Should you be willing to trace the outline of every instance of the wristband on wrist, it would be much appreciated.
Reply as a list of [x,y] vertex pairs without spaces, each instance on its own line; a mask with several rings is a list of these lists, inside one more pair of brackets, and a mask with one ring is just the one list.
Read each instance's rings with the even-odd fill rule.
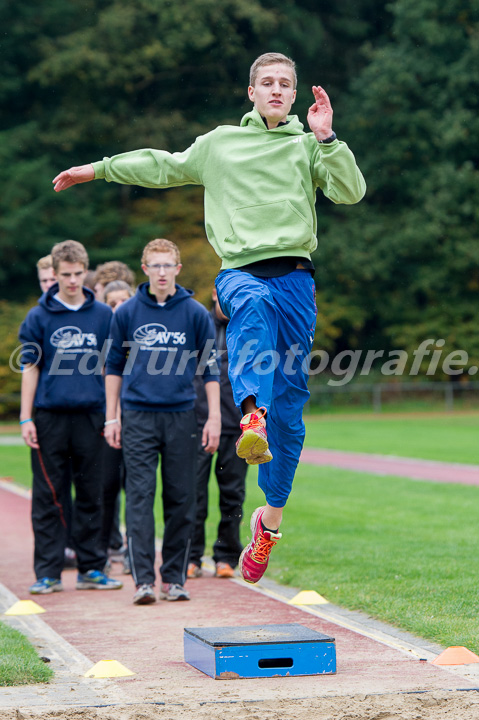
[[332,135],[322,140],[318,140],[318,143],[323,144],[328,144],[332,142],[337,138],[336,133],[332,132]]
[[21,420],[20,419],[19,424],[22,425],[28,422],[34,421],[31,419],[33,418],[28,418],[30,419]]
[[119,423],[119,420],[117,419],[113,419],[111,420],[105,421],[104,425],[105,427],[114,424]]

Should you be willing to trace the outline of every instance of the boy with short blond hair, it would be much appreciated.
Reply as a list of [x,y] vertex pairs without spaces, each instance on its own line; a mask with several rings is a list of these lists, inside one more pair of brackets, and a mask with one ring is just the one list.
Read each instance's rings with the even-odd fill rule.
[[73,515],[72,536],[79,571],[76,589],[116,589],[122,586],[120,582],[107,578],[103,571],[107,558],[99,548],[102,509],[101,502],[102,477],[100,463],[104,414],[103,354],[107,348],[111,310],[95,300],[92,292],[81,285],[88,267],[88,256],[82,244],[72,240],[55,245],[52,251],[52,262],[57,282],[39,299],[39,304],[28,313],[20,329],[20,339],[24,345],[20,423],[23,438],[32,451],[32,520],[35,544],[34,567],[37,580],[30,588],[32,595],[62,591],[61,574],[63,568],[66,525],[64,514],[64,475],[70,463],[76,492]]
[[279,528],[300,456],[305,432],[301,411],[308,398],[308,357],[312,346],[316,317],[315,290],[311,254],[317,247],[316,193],[318,189],[334,203],[355,204],[364,197],[366,185],[352,153],[343,141],[338,140],[332,128],[333,111],[327,93],[319,86],[312,86],[314,100],[306,117],[312,132],[306,134],[297,116],[289,113],[296,98],[296,76],[293,60],[279,53],[265,53],[252,64],[248,96],[255,107],[242,118],[240,126],[223,125],[198,138],[186,151],[172,154],[162,150],[144,149],[118,155],[92,164],[71,168],[54,178],[56,192],[95,179],[159,188],[190,184],[205,186],[205,225],[209,241],[223,262],[216,284],[220,306],[230,321],[227,335],[230,375],[236,404],[243,410],[242,431],[236,452],[250,464],[259,464],[258,481],[267,503],[255,511],[251,520],[252,538],[239,560],[244,580],[257,583],[265,571],[272,548],[280,538]]

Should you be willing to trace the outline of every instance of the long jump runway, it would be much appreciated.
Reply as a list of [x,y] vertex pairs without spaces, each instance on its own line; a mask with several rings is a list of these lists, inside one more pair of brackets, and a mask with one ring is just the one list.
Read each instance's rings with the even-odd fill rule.
[[[149,606],[134,606],[131,601],[134,590],[132,576],[123,576],[124,588],[117,591],[75,591],[76,572],[71,570],[63,572],[64,592],[32,598],[27,589],[34,580],[32,568],[33,544],[28,493],[12,491],[11,483],[3,482],[0,486],[0,529],[2,540],[0,559],[0,619],[20,629],[30,637],[42,655],[50,657],[57,677],[50,685],[0,689],[0,708],[25,707],[40,709],[55,706],[66,708],[148,702],[160,706],[230,703],[309,700],[394,693],[418,693],[476,689],[479,685],[479,664],[446,669],[429,663],[443,649],[371,620],[330,605],[300,607],[287,603],[298,589],[283,588],[267,580],[257,586],[249,586],[240,579],[220,580],[211,575],[188,582],[192,601],[179,603],[158,602]],[[237,626],[299,623],[336,638],[338,669],[335,675],[219,681],[203,674],[183,661],[183,632],[185,627]],[[84,677],[95,663],[105,659],[118,661],[135,675],[111,680],[92,679]],[[9,617],[2,614],[18,599],[34,599],[46,612],[40,615]],[[121,565],[114,565],[113,576],[119,576]]]

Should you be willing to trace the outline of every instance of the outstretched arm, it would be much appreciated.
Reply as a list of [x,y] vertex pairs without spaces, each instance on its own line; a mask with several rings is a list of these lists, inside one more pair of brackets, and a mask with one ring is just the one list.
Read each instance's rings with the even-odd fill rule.
[[103,179],[109,182],[153,188],[165,188],[191,184],[201,185],[202,181],[200,169],[208,152],[198,155],[198,148],[203,145],[198,138],[185,152],[175,153],[147,148],[119,154],[88,165],[73,167],[60,173],[53,181],[55,191],[59,192],[79,183],[84,183],[98,179]]
[[312,89],[315,99],[315,101],[308,111],[307,120],[310,128],[319,142],[331,136],[333,132],[332,128],[333,110],[328,95],[322,87],[313,85]]
[[94,180],[95,176],[94,170],[91,164],[73,167],[60,173],[53,179],[54,189],[57,192],[67,189],[76,184],[85,183]]

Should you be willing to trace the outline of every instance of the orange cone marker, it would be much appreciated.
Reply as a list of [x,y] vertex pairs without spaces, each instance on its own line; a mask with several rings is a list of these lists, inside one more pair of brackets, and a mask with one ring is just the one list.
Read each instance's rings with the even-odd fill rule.
[[432,664],[441,665],[459,665],[470,664],[479,662],[479,657],[464,646],[451,646],[444,651],[436,658],[432,662]]

